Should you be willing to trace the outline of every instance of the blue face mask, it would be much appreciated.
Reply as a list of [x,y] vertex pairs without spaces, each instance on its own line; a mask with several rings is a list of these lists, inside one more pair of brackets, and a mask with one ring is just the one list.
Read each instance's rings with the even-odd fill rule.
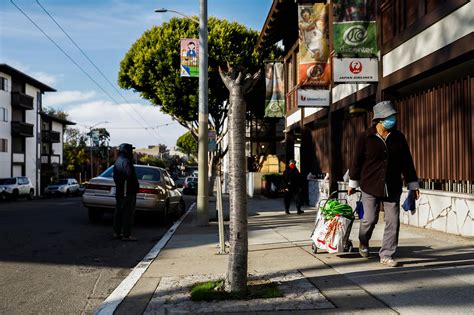
[[391,116],[390,116],[384,119],[382,122],[383,127],[388,130],[392,129],[396,124],[397,120],[395,115]]

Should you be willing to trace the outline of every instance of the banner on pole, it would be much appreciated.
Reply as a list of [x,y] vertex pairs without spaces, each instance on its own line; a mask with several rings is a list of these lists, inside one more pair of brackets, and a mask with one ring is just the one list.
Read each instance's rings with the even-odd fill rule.
[[208,152],[215,152],[217,149],[217,142],[216,131],[214,130],[209,130],[208,133]]
[[378,82],[378,60],[375,58],[345,58],[339,59],[333,58],[334,72],[334,82],[341,83],[366,82]]
[[181,62],[180,67],[180,73],[181,77],[199,77],[199,39],[181,39],[180,44],[180,58]]
[[329,53],[328,20],[328,6],[320,2],[315,4],[306,4],[298,6],[299,47],[299,80],[298,84],[301,86],[329,86],[330,82],[330,70],[328,64]]
[[265,101],[265,117],[271,117],[280,118],[284,117],[285,113],[284,81],[284,67],[283,63],[279,62],[273,63],[267,63],[265,66],[266,100]]
[[335,53],[345,56],[372,57],[378,53],[376,29],[376,0],[334,0],[333,44]]
[[297,103],[298,107],[328,107],[330,104],[330,90],[326,90],[304,89],[297,89]]

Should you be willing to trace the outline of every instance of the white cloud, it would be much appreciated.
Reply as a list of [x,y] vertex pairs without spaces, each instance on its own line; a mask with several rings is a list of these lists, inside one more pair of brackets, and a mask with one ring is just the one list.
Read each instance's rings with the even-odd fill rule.
[[32,77],[41,82],[52,87],[57,81],[57,77],[51,74],[50,74],[43,72],[32,72],[31,75]]
[[[97,128],[106,128],[109,132],[111,136],[111,145],[118,145],[124,142],[130,143],[139,148],[144,148],[149,145],[164,144],[170,149],[175,147],[177,139],[187,131],[187,130],[175,121],[169,116],[159,111],[159,108],[148,105],[134,103],[117,105],[113,103],[105,101],[93,101],[69,108],[68,111],[70,120],[77,123],[76,127],[88,132],[88,128],[98,123]],[[159,126],[158,128],[146,130],[143,128],[154,127]],[[107,120],[107,124],[102,122]]]
[[70,91],[65,91],[45,94],[43,98],[43,105],[49,107],[47,106],[52,106],[66,104],[74,102],[81,102],[89,100],[96,96],[95,91],[88,91],[84,92],[82,91],[72,90]]

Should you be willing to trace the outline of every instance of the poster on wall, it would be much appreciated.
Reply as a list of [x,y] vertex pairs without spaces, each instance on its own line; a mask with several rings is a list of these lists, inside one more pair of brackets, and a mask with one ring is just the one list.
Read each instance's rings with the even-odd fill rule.
[[284,67],[283,63],[279,62],[275,62],[273,63],[267,63],[265,66],[265,79],[266,87],[265,110],[265,117],[270,117],[281,118],[285,116],[285,108],[284,85]]
[[378,54],[376,28],[376,0],[334,0],[333,43],[335,54],[350,57],[358,56],[359,57],[371,57]]
[[297,89],[297,103],[298,107],[328,107],[330,104],[330,90],[303,89]]
[[328,21],[328,9],[327,5],[320,3],[314,4],[306,4],[298,6],[299,47],[299,79],[298,84],[301,86],[320,86],[325,87],[330,84],[330,68],[328,64],[329,52]]
[[199,77],[199,39],[181,39],[180,44],[180,73],[181,77]]
[[343,59],[333,58],[334,72],[334,82],[341,83],[368,82],[378,82],[378,60],[375,58],[341,58]]

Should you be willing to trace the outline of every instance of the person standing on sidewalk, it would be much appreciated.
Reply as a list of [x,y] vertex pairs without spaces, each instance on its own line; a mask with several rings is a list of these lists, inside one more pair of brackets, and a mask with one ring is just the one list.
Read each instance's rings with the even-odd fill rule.
[[288,214],[290,213],[289,210],[292,199],[295,199],[296,206],[297,210],[297,214],[301,214],[305,212],[301,210],[301,202],[302,180],[302,176],[298,169],[297,169],[295,160],[289,160],[289,165],[285,170],[283,176],[284,183],[283,189],[284,187],[284,197],[285,213]]
[[400,197],[402,190],[402,174],[409,190],[415,190],[415,198],[419,199],[419,189],[418,178],[408,144],[404,135],[395,128],[397,119],[397,112],[390,101],[384,101],[377,104],[373,107],[374,115],[373,124],[367,131],[358,138],[349,174],[350,179],[348,192],[350,196],[358,186],[362,192],[362,201],[364,209],[364,216],[360,222],[359,241],[359,252],[362,257],[369,258],[369,242],[379,217],[380,205],[383,203],[385,226],[382,245],[379,254],[381,263],[394,268],[399,264],[393,258],[397,248],[400,223],[399,213],[400,209]]
[[131,234],[135,211],[136,201],[136,195],[139,188],[139,184],[133,162],[133,149],[132,144],[124,143],[119,146],[119,155],[114,165],[113,177],[116,187],[116,205],[113,223],[114,239],[121,239],[124,241],[137,241]]

